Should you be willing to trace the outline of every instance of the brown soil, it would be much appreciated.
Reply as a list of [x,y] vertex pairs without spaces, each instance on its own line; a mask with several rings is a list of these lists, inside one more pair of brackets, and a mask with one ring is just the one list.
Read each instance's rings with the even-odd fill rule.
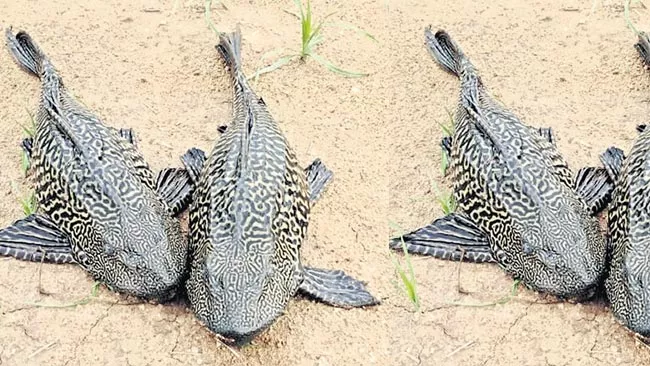
[[[597,163],[597,154],[612,143],[627,149],[635,136],[634,125],[646,121],[650,81],[631,45],[635,39],[623,21],[622,6],[609,2],[595,4],[575,1],[492,1],[480,6],[473,1],[384,1],[315,2],[316,17],[335,12],[331,19],[361,26],[379,40],[378,44],[343,28],[328,28],[318,52],[344,68],[372,72],[367,78],[347,79],[330,72],[312,60],[293,63],[252,83],[269,107],[304,165],[319,156],[336,173],[332,185],[315,207],[303,256],[310,265],[341,269],[365,281],[383,305],[368,309],[342,310],[300,298],[291,302],[284,316],[237,356],[218,342],[182,304],[134,304],[104,288],[89,304],[64,308],[35,307],[29,304],[67,304],[88,296],[93,281],[75,265],[42,265],[42,288],[51,295],[39,294],[39,264],[0,258],[0,365],[105,365],[247,364],[354,365],[358,364],[487,365],[644,364],[650,361],[650,351],[638,345],[602,304],[544,304],[553,300],[523,289],[506,304],[480,307],[448,306],[451,301],[483,305],[507,296],[513,283],[497,266],[464,264],[451,263],[428,258],[413,258],[423,312],[414,314],[407,298],[398,290],[390,254],[386,247],[390,220],[407,229],[418,227],[441,215],[431,182],[446,190],[450,183],[440,177],[439,123],[446,120],[445,108],[454,109],[459,83],[436,66],[423,47],[423,29],[428,23],[449,30],[482,72],[484,83],[509,107],[531,125],[554,127],[560,148],[573,166]],[[217,39],[203,21],[203,1],[146,1],[135,4],[124,0],[75,2],[62,0],[46,2],[0,2],[0,25],[28,30],[58,67],[69,89],[111,126],[134,128],[146,158],[155,169],[179,164],[178,156],[193,145],[208,150],[217,136],[216,128],[230,116],[231,88],[213,47]],[[30,188],[20,171],[20,123],[25,123],[38,102],[39,83],[15,67],[7,52],[0,52],[0,119],[4,124],[0,145],[0,224],[7,225],[23,215],[16,199]],[[232,29],[237,22],[242,24],[244,65],[249,74],[262,65],[260,58],[269,51],[298,49],[300,35],[292,1],[226,2],[227,8],[213,7],[217,28]],[[633,19],[647,19],[648,13],[643,11]]]

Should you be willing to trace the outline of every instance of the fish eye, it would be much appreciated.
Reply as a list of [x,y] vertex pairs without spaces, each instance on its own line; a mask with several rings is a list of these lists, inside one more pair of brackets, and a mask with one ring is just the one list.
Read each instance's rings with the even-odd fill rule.
[[524,254],[530,255],[534,254],[534,250],[533,247],[528,240],[527,240],[523,238],[521,239],[522,249],[522,250]]
[[106,254],[110,256],[114,256],[116,254],[116,250],[114,246],[107,243],[104,246],[104,250]]

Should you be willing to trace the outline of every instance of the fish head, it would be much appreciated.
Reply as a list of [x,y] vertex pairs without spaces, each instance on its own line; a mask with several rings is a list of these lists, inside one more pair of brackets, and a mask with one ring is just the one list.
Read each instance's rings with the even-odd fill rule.
[[176,295],[186,275],[188,246],[186,237],[182,234],[179,221],[171,216],[159,200],[137,202],[127,210],[122,210],[119,225],[105,225],[101,230],[106,267],[112,268],[105,271],[104,281],[112,290],[141,298],[162,302],[168,301]]
[[275,244],[267,240],[253,241],[249,238],[245,246],[235,245],[229,248],[232,243],[217,243],[216,246],[221,248],[207,256],[205,274],[202,276],[210,294],[210,312],[204,322],[214,332],[240,346],[249,342],[257,335],[266,329],[283,313],[288,301],[292,298],[303,278],[299,265],[299,254],[297,250],[280,251],[275,249]]
[[582,300],[594,295],[602,279],[605,268],[605,242],[596,219],[590,216],[584,204],[576,200],[562,198],[553,204],[540,208],[537,215],[532,215],[528,220],[523,220],[519,229],[522,252],[522,270],[524,282],[531,288],[560,297]]

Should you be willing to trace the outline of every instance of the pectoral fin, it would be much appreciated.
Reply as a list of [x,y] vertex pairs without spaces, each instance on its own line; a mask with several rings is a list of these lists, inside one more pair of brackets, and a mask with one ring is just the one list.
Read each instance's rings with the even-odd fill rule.
[[320,196],[323,193],[329,182],[332,179],[333,175],[332,171],[328,169],[320,159],[316,159],[304,170],[307,178],[307,182],[309,187],[309,193],[311,202],[314,203]]
[[612,182],[616,183],[622,167],[625,157],[623,150],[613,146],[608,148],[605,152],[600,155],[600,159],[608,174]]
[[206,158],[205,152],[200,149],[196,148],[190,148],[181,158],[181,159],[191,179],[194,183],[198,182],[203,166],[205,162]]
[[650,39],[645,32],[639,32],[638,37],[638,41],[635,45],[635,47],[646,65],[646,66],[650,66]]
[[457,261],[462,260],[472,262],[495,262],[487,237],[467,216],[459,213],[453,213],[435,220],[431,224],[399,237],[390,239],[389,248],[396,250],[402,250],[404,244],[408,253],[431,256],[441,259]]
[[0,230],[0,255],[13,257],[21,260],[38,262],[42,261],[52,263],[71,263],[75,262],[72,249],[68,238],[48,217],[37,214],[33,214],[25,218],[18,220],[11,225]]
[[137,139],[133,130],[134,129],[128,128],[123,128],[118,130],[118,134],[123,138],[133,145],[133,146],[137,148]]
[[333,306],[343,307],[347,308],[369,306],[379,304],[379,301],[372,296],[365,288],[363,283],[349,276],[340,270],[331,270],[307,267],[303,267],[304,279],[298,290],[315,299]]
[[158,175],[156,184],[158,194],[165,200],[174,216],[179,214],[186,209],[191,201],[194,185],[187,170],[180,168],[167,168],[160,171]]
[[556,144],[554,134],[551,128],[549,127],[547,128],[537,128],[537,133],[541,136],[554,146],[556,146]]
[[29,137],[22,140],[21,147],[28,157],[31,158],[33,145],[33,138],[31,137]]
[[608,173],[604,168],[584,167],[579,170],[574,181],[574,188],[579,195],[583,198],[589,208],[592,215],[594,215],[605,209],[611,200],[611,195],[614,189],[614,184],[610,179]]

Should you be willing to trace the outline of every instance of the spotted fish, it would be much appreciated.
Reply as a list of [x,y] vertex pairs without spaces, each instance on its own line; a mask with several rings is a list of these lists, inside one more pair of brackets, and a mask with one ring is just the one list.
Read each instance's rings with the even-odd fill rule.
[[20,32],[14,35],[9,28],[6,32],[7,44],[15,60],[24,70],[40,79],[42,86],[40,106],[36,118],[36,129],[34,137],[24,141],[23,145],[33,164],[39,211],[0,231],[0,255],[11,256],[22,260],[61,263],[77,263],[96,279],[116,291],[142,298],[164,301],[173,296],[180,287],[187,265],[187,240],[181,232],[179,221],[174,216],[188,206],[193,188],[188,172],[184,169],[167,168],[161,171],[156,178],[137,149],[133,130],[109,128],[97,117],[77,102],[66,89],[62,79],[50,61],[26,32]]
[[612,186],[604,169],[590,167],[581,169],[575,179],[565,161],[556,148],[552,131],[547,128],[532,128],[521,122],[517,117],[491,98],[475,68],[459,47],[445,31],[441,30],[434,34],[429,27],[425,31],[426,44],[435,61],[446,71],[459,77],[461,84],[460,100],[455,119],[455,132],[453,138],[444,138],[442,146],[451,158],[450,167],[458,210],[422,228],[390,240],[390,248],[400,250],[403,244],[408,252],[432,256],[444,259],[478,262],[497,262],[505,271],[535,290],[563,297],[579,298],[591,296],[602,277],[605,265],[605,244],[597,221],[592,215],[602,210],[610,198]]
[[296,157],[262,100],[251,89],[241,68],[240,54],[241,36],[239,27],[235,33],[221,34],[217,49],[226,67],[230,72],[234,90],[233,117],[229,125],[219,130],[223,132],[207,159],[203,151],[191,149],[183,158],[190,175],[198,181],[191,204],[189,224],[190,270],[186,288],[193,312],[210,330],[238,344],[246,343],[272,323],[284,310],[290,298],[299,291],[328,304],[344,307],[372,306],[378,302],[365,288],[363,284],[339,270],[329,270],[307,267],[301,262],[300,249],[307,233],[311,205],[317,199],[333,174],[318,159],[304,170],[299,167]]
[[612,146],[601,156],[601,160],[615,185],[611,203],[608,209],[608,233],[607,238],[608,260],[608,269],[605,281],[605,290],[615,317],[631,330],[645,337],[650,337],[650,132],[644,124],[637,127],[640,134],[626,157],[621,149]]

